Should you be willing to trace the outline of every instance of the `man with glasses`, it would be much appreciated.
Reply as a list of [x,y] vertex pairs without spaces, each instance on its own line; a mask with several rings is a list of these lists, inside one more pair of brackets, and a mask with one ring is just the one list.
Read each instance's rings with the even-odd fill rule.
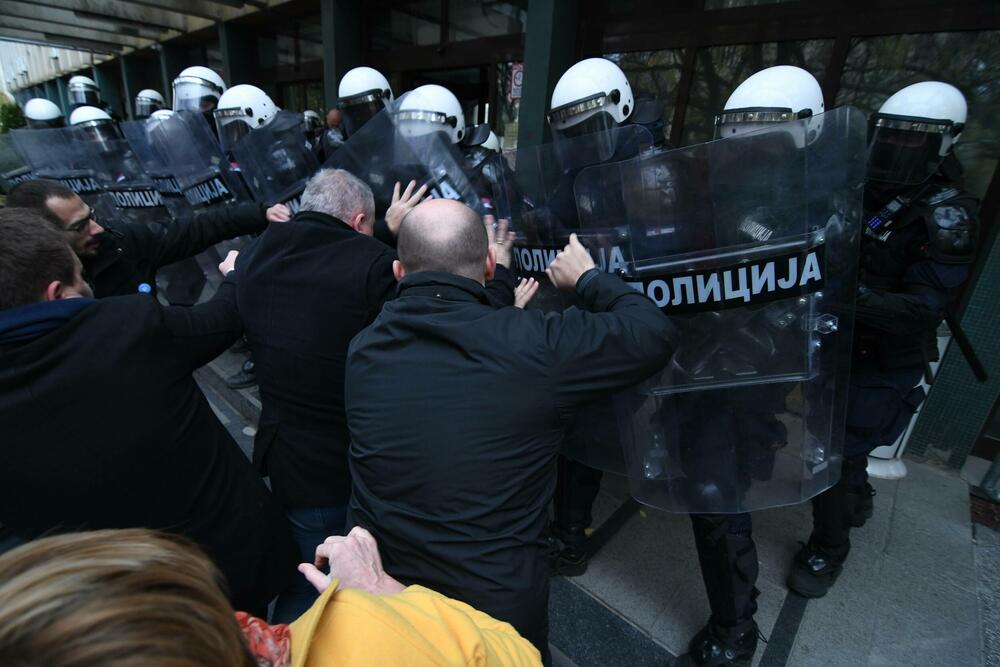
[[85,277],[97,298],[136,293],[156,293],[156,271],[164,266],[195,255],[221,241],[262,231],[268,222],[289,220],[290,214],[286,207],[278,205],[265,210],[260,204],[245,203],[224,209],[200,212],[187,220],[180,220],[166,228],[159,225],[127,224],[114,228],[106,227],[97,220],[94,210],[69,188],[55,181],[38,179],[21,183],[12,189],[7,198],[7,207],[31,209],[66,232],[68,242],[83,264]]

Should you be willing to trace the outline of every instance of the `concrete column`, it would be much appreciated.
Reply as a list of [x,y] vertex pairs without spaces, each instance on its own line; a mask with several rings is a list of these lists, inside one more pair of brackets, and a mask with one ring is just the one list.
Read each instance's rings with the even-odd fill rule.
[[576,40],[578,7],[576,0],[531,0],[528,5],[528,24],[531,28],[525,35],[524,78],[518,123],[518,147],[539,145],[549,140],[549,130],[547,126],[546,115],[551,94],[558,79],[576,60]]
[[172,93],[172,83],[174,79],[185,67],[189,66],[185,49],[165,42],[158,51],[159,57],[160,80],[162,88],[161,92],[169,107],[173,108]]
[[220,22],[218,26],[219,42],[223,63],[223,77],[228,87],[239,84],[249,83],[254,84],[260,80],[256,34],[244,27],[231,23]]
[[57,99],[53,100],[60,106],[65,116],[68,116],[69,108],[67,89],[67,83],[68,81],[66,77],[60,77],[55,80],[57,91]]
[[130,120],[134,119],[134,99],[136,94],[140,89],[136,69],[126,54],[118,58],[124,101],[124,107],[125,115],[122,117]]
[[92,67],[93,77],[99,88],[102,101],[109,107],[113,113],[121,118],[126,118],[125,109],[122,99],[120,65],[116,59]]
[[361,64],[361,13],[359,0],[321,0],[321,26],[324,54],[324,97],[327,109],[334,106],[338,96],[337,88],[340,80],[347,71]]
[[55,80],[49,80],[44,82],[45,96],[47,99],[58,105],[59,105],[58,91],[57,89]]

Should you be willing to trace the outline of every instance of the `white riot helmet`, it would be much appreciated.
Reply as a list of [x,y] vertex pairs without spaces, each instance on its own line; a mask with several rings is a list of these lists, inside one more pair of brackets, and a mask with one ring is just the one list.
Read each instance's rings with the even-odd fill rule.
[[150,119],[153,119],[159,121],[167,120],[173,116],[175,112],[169,109],[161,109],[155,111],[150,115]]
[[242,84],[228,89],[218,101],[218,108],[213,112],[220,142],[224,150],[231,150],[240,139],[251,131],[266,124],[276,115],[279,109],[264,91],[254,85]]
[[173,107],[175,111],[189,110],[206,112],[214,110],[217,106],[219,99],[226,90],[226,86],[221,76],[210,68],[202,66],[192,66],[183,70],[173,81]]
[[631,114],[635,106],[633,92],[625,74],[614,62],[601,58],[589,58],[576,63],[561,76],[554,89],[547,120],[556,138],[568,138],[607,130],[622,124]]
[[339,83],[338,92],[338,106],[344,117],[345,129],[348,135],[356,132],[377,113],[391,105],[394,99],[391,87],[386,77],[373,68],[361,66],[353,69],[346,73]]
[[[715,139],[739,136],[769,127],[776,123],[782,123],[816,117],[825,111],[822,89],[814,76],[804,69],[795,66],[779,65],[762,70],[750,76],[739,85],[726,102],[723,112],[717,115],[715,121]],[[806,123],[786,127],[792,133],[796,147],[803,148],[817,137],[822,127],[822,118],[816,118]]]
[[68,97],[71,106],[81,106],[85,105],[94,106],[99,106],[101,103],[99,89],[94,80],[88,77],[80,75],[77,75],[70,78],[68,85]]
[[49,100],[44,98],[34,98],[27,101],[24,106],[24,114],[27,124],[30,129],[42,129],[58,127],[63,127],[65,123],[63,114],[60,108],[55,104]]
[[453,143],[458,144],[465,134],[464,113],[458,100],[452,92],[439,85],[429,84],[418,87],[401,98],[394,113],[395,122],[402,135],[408,137],[418,137],[437,132],[445,132]]
[[935,80],[910,85],[893,94],[869,120],[869,150],[867,175],[870,180],[900,184],[915,184],[924,182],[937,171],[945,157],[951,152],[963,129],[967,119],[967,103],[962,93],[952,85]]
[[163,109],[166,105],[163,97],[158,91],[151,89],[144,89],[137,94],[135,100],[135,116],[140,119],[149,117],[156,111]]
[[121,138],[119,128],[107,112],[101,109],[91,106],[80,106],[70,114],[70,125],[78,130],[82,139],[97,144],[102,149],[109,148],[109,143]]

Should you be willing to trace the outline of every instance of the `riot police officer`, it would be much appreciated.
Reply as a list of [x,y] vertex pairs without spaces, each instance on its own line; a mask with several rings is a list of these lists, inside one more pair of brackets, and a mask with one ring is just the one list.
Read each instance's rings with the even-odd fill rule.
[[[715,514],[694,513],[690,515],[703,581],[712,613],[706,625],[689,643],[688,652],[677,659],[676,666],[716,666],[740,664],[753,658],[758,640],[758,629],[754,620],[759,592],[755,586],[760,568],[752,535],[751,514],[745,513]],[[713,493],[738,494],[745,492],[745,477],[769,477],[775,451],[788,442],[784,426],[774,416],[784,402],[785,386],[777,383],[727,391],[724,400],[717,395],[692,393],[685,413],[673,417],[694,448],[728,447],[734,443],[740,460],[735,480],[724,480],[722,470],[686,471],[693,478],[712,479]],[[824,113],[822,88],[810,73],[798,67],[776,66],[754,73],[734,90],[716,119],[716,139],[738,137],[756,130]],[[810,138],[797,135],[798,125],[790,129],[789,146],[792,152],[805,146]],[[733,350],[742,361],[749,361],[746,350]],[[752,238],[719,240],[726,243],[751,242]],[[702,453],[692,453],[691,460],[711,460]],[[774,234],[777,221],[763,221]],[[719,349],[714,356],[730,356]],[[738,415],[727,421],[725,413]]]
[[111,142],[122,138],[119,128],[110,115],[102,109],[91,106],[79,106],[70,115],[70,126],[78,128],[80,137],[87,141],[100,145],[105,145]]
[[45,98],[34,98],[27,101],[24,106],[24,115],[28,128],[33,129],[43,129],[63,127],[65,123],[63,112],[56,104]]
[[83,106],[101,107],[102,103],[98,86],[94,80],[88,77],[80,75],[77,75],[70,78],[67,88],[67,93],[71,109]]
[[[585,136],[595,137],[587,147],[594,155],[588,156],[591,165],[634,157],[636,148],[618,144],[610,130],[626,123],[635,110],[635,101],[631,86],[623,71],[611,61],[601,58],[589,58],[574,64],[559,79],[553,91],[548,119],[557,149],[562,141]],[[557,481],[554,498],[554,520],[550,528],[558,550],[554,557],[554,572],[570,576],[582,574],[587,568],[586,532],[592,521],[591,508],[600,488],[603,473],[560,454],[557,466]],[[573,190],[573,183],[577,169],[565,172],[551,196],[551,207],[558,223],[570,229],[579,227]],[[566,437],[573,438],[581,435],[572,433]]]
[[158,91],[151,89],[143,89],[136,95],[135,102],[135,119],[144,119],[150,117],[154,112],[167,108],[163,97]]
[[[379,111],[389,108],[394,100],[392,89],[386,77],[375,69],[362,66],[348,71],[341,80],[338,87],[338,108],[343,115],[345,138],[356,132]],[[332,150],[326,152],[328,158]]]
[[226,84],[220,75],[210,68],[202,66],[193,66],[183,69],[172,83],[173,93],[173,111],[199,111],[204,113],[213,111],[217,106],[220,98],[226,89]]
[[219,141],[223,150],[230,153],[238,141],[255,129],[266,125],[280,110],[267,94],[258,87],[246,84],[240,84],[229,89],[218,99],[216,108],[212,112]]
[[865,207],[853,353],[842,476],[838,484],[813,499],[814,526],[808,542],[796,555],[787,582],[790,589],[806,597],[822,597],[839,576],[850,549],[850,528],[862,526],[872,513],[874,491],[867,483],[867,455],[876,447],[893,443],[901,434],[925,395],[919,383],[927,362],[939,359],[935,333],[955,290],[967,279],[976,250],[978,200],[962,189],[962,168],[953,151],[966,122],[967,106],[962,92],[945,82],[929,81],[908,86],[893,94],[870,119],[870,138],[864,203]]

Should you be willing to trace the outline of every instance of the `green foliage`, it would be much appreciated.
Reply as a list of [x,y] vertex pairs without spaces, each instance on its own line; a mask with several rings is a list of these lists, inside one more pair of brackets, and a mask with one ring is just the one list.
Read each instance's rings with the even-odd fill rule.
[[0,133],[6,133],[13,129],[24,127],[26,123],[21,109],[9,96],[5,95],[0,96]]

